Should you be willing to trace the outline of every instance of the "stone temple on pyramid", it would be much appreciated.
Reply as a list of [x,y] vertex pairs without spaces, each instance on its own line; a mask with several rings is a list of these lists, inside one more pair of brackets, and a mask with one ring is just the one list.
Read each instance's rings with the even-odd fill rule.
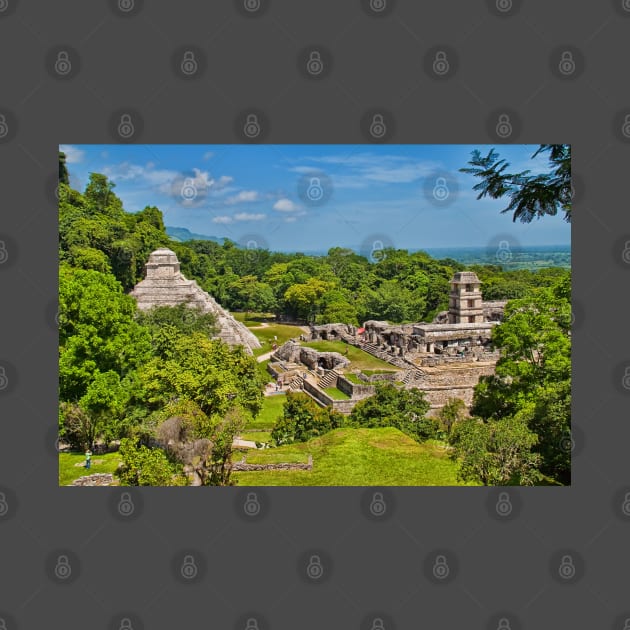
[[260,342],[245,326],[224,309],[193,280],[186,279],[180,271],[180,265],[176,253],[165,247],[152,252],[145,267],[146,271],[145,279],[138,283],[130,293],[136,300],[139,310],[148,310],[155,306],[175,306],[183,303],[190,306],[200,308],[204,313],[211,312],[216,318],[216,323],[219,330],[217,337],[231,346],[242,345],[248,354],[253,354],[253,349],[261,347]]

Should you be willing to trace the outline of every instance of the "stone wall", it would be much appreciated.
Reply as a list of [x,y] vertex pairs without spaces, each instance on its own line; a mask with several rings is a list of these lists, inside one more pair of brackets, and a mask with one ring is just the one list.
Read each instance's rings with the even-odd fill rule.
[[306,366],[310,369],[315,369],[320,366],[326,369],[344,368],[351,362],[339,353],[335,352],[320,352],[312,348],[304,347],[293,341],[288,341],[278,348],[273,355],[273,360],[295,363],[300,363]]
[[362,385],[356,384],[346,378],[342,375],[339,375],[337,382],[337,388],[354,399],[361,399],[373,395],[375,391],[374,385]]
[[96,473],[89,475],[80,477],[72,482],[70,485],[73,486],[108,486],[112,484],[114,480],[113,474],[109,473]]
[[311,455],[309,454],[307,463],[284,463],[262,464],[251,464],[245,463],[244,458],[242,461],[234,463],[232,467],[232,471],[258,471],[281,470],[305,470],[309,471],[312,470],[313,464],[313,460]]

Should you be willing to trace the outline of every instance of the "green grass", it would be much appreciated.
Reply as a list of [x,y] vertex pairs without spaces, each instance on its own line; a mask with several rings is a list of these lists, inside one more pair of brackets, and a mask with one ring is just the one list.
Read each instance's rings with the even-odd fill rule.
[[271,442],[271,436],[269,431],[256,431],[254,432],[241,434],[241,439],[246,440],[264,443],[268,443]]
[[[301,344],[323,352],[337,352],[347,357],[351,362],[352,367],[363,371],[368,370],[380,370],[383,372],[397,371],[398,368],[387,363],[354,346],[347,344],[342,341],[314,341]],[[348,350],[348,354],[344,355],[346,350]]]
[[272,382],[273,378],[271,374],[267,371],[267,366],[270,360],[268,359],[258,363],[258,370],[263,379],[264,383]]
[[446,486],[462,485],[456,478],[456,463],[452,462],[440,444],[432,441],[419,444],[393,427],[375,429],[338,429],[305,443],[289,445],[267,450],[249,450],[246,462],[254,463],[306,462],[310,453],[313,458],[313,469],[309,471],[266,471],[234,472],[233,476],[241,486]]
[[346,379],[355,384],[362,385],[366,385],[367,383],[361,380],[356,374],[352,373],[345,373],[344,376]]
[[380,369],[374,369],[362,370],[365,375],[368,376],[379,374],[391,373],[392,371],[396,371],[396,367],[391,369],[386,369],[388,370]]
[[305,332],[299,326],[295,326],[280,324],[273,324],[267,327],[255,329],[251,331],[260,341],[262,348],[254,350],[254,355],[258,356],[272,350],[271,346],[274,341],[274,335],[278,338],[276,342],[279,346],[293,338],[297,338]]
[[70,452],[72,453],[59,453],[59,486],[69,485],[69,484],[80,477],[96,473],[112,473],[116,470],[121,459],[117,452],[102,454],[92,454],[92,464],[90,470],[86,470],[84,466],[74,466],[80,462],[85,462],[85,457],[84,453]]
[[272,313],[248,312],[250,313],[242,312],[232,312],[232,314],[236,320],[244,324],[248,327],[256,327],[261,325],[262,323],[267,322],[272,323],[276,316]]
[[329,396],[335,400],[347,400],[351,398],[349,396],[337,388],[335,387],[329,387],[323,389]]
[[286,401],[286,395],[278,394],[279,395],[265,396],[263,403],[263,407],[257,418],[249,421],[244,430],[258,429],[271,430],[278,418],[282,415],[284,402]]

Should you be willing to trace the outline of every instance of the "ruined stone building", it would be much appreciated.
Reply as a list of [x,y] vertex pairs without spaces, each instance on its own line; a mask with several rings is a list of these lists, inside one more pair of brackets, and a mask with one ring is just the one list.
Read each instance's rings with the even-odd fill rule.
[[484,302],[482,298],[481,283],[474,271],[456,272],[450,282],[449,304],[448,310],[439,313],[431,323],[393,324],[381,321],[371,320],[364,323],[361,332],[354,326],[343,324],[329,324],[311,327],[311,339],[344,340],[401,369],[400,376],[407,387],[417,387],[425,392],[434,412],[450,398],[461,398],[467,405],[471,405],[474,386],[478,383],[480,376],[492,374],[499,356],[498,349],[491,346],[492,330],[502,319],[506,301]]
[[145,266],[146,272],[145,279],[138,283],[130,293],[136,300],[139,310],[147,310],[155,306],[175,306],[183,303],[191,307],[198,307],[205,313],[211,312],[215,317],[219,332],[217,336],[231,346],[242,345],[249,354],[253,354],[253,349],[261,347],[257,337],[223,308],[193,280],[186,279],[181,272],[177,255],[171,249],[161,248],[151,253]]

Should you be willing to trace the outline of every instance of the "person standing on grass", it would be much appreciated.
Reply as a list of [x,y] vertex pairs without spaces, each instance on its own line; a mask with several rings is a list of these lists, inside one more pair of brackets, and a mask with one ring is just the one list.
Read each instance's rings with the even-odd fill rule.
[[85,468],[90,470],[91,466],[91,459],[92,453],[88,446],[88,448],[85,454]]

